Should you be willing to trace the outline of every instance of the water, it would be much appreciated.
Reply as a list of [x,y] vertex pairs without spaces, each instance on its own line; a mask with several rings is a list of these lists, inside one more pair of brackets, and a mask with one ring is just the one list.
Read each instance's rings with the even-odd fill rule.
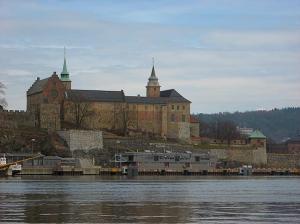
[[105,178],[97,176],[63,177],[42,176],[38,177],[26,176],[27,177],[5,178],[0,178],[0,222],[52,223],[148,223],[300,223],[300,177],[226,177],[222,178],[214,177],[141,177],[134,179],[126,179],[126,177],[115,177]]

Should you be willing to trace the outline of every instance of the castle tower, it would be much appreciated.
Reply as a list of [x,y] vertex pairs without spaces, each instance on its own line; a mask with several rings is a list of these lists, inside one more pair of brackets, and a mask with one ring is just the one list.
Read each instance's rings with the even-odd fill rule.
[[160,86],[158,81],[158,77],[157,79],[155,72],[154,63],[153,64],[152,71],[150,76],[148,80],[147,86],[146,87],[147,91],[146,96],[149,97],[160,97]]
[[61,73],[61,77],[60,78],[62,82],[66,89],[66,90],[71,89],[71,80],[69,78],[69,74],[67,70],[66,59],[66,51],[64,47],[64,60],[63,69]]

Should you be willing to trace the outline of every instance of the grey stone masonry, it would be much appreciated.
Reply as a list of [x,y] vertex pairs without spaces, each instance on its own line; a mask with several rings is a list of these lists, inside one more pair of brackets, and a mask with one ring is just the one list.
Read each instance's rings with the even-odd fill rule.
[[67,143],[71,152],[73,152],[76,150],[82,150],[88,152],[89,150],[96,149],[103,149],[103,140],[102,131],[79,130],[78,130],[69,130],[65,131],[57,131],[58,135],[64,139]]

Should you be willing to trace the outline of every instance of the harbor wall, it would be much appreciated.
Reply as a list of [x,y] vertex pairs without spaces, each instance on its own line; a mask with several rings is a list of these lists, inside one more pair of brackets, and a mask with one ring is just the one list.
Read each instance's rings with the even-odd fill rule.
[[237,162],[241,163],[254,165],[259,166],[265,166],[267,163],[267,155],[266,150],[263,146],[262,148],[252,149],[245,148],[239,149],[210,149],[210,151],[211,155],[215,156],[218,160],[225,160],[231,162]]
[[268,153],[267,157],[268,161],[268,167],[277,168],[300,168],[300,155],[290,154],[284,154]]

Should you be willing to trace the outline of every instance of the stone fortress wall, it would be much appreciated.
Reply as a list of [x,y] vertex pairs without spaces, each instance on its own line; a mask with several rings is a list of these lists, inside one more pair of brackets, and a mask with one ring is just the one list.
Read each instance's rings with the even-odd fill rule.
[[272,153],[268,153],[267,155],[268,163],[268,167],[277,168],[300,168],[300,155],[290,154],[282,154]]
[[35,126],[35,122],[34,115],[28,112],[26,112],[22,110],[0,110],[0,127],[5,128],[10,128],[29,127],[33,127]]

